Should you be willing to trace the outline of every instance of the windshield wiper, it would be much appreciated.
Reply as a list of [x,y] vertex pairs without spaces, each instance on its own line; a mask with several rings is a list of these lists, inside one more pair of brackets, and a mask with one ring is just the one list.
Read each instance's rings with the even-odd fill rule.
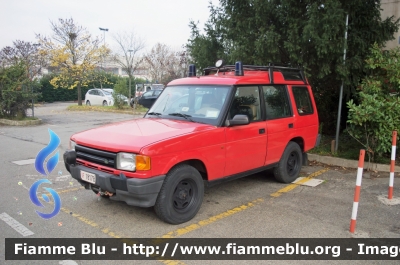
[[174,116],[182,117],[192,122],[195,122],[189,117],[191,117],[193,116],[181,113],[170,113],[167,115]]
[[156,112],[155,112],[150,112],[146,114],[148,115],[152,115],[159,116],[163,114]]

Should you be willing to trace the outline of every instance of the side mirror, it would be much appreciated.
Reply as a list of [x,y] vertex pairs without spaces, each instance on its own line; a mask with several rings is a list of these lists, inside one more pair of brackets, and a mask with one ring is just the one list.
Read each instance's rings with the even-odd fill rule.
[[241,125],[245,125],[249,124],[249,119],[247,115],[238,114],[234,116],[233,119],[229,120],[229,127]]

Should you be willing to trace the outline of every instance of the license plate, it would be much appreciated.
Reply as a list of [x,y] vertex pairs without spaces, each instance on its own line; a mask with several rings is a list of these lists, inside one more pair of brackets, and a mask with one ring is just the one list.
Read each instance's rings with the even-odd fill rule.
[[95,184],[96,182],[96,175],[88,172],[82,171],[80,172],[81,176],[81,179],[90,183]]

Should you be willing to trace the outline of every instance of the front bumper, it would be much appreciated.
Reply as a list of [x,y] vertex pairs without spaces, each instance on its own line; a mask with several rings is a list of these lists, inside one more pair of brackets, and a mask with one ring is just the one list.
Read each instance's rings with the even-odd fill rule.
[[[87,189],[100,189],[103,191],[107,191],[115,194],[109,198],[113,200],[126,202],[128,205],[144,207],[149,207],[154,206],[159,192],[165,178],[165,175],[156,176],[146,179],[128,178],[122,173],[118,176],[80,165],[76,164],[76,156],[75,151],[66,151],[63,156],[66,169],[70,172],[71,176]],[[82,170],[96,175],[96,180],[94,184],[81,180],[81,175]]]

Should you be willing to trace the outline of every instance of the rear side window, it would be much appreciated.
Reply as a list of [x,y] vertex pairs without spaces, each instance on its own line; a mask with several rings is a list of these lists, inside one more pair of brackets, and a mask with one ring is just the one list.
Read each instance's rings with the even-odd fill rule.
[[266,106],[267,120],[275,119],[279,118],[283,118],[291,116],[291,112],[287,92],[285,85],[275,85],[273,86],[263,86],[263,93]]
[[309,92],[307,87],[292,87],[292,89],[297,110],[300,116],[301,115],[305,115],[312,114],[314,113]]

